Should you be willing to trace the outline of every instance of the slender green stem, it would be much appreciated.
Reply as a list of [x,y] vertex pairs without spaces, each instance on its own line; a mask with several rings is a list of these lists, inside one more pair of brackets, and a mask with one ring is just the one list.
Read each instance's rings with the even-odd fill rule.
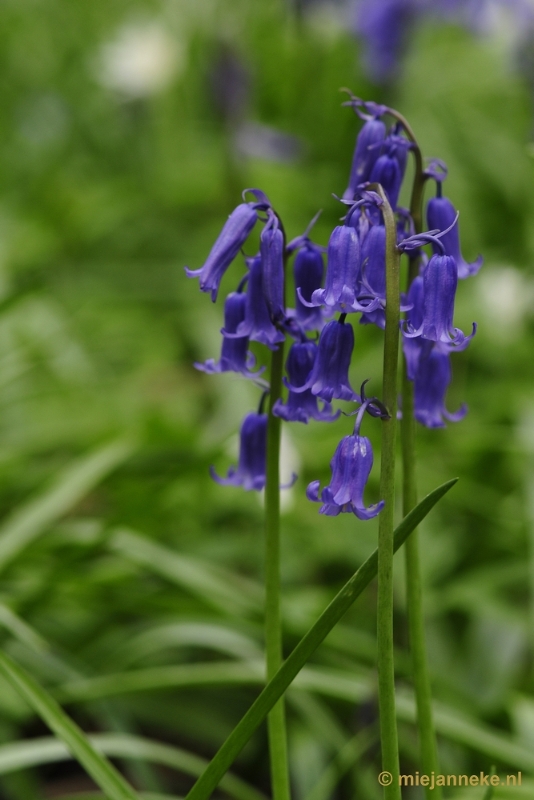
[[381,745],[382,749],[382,769],[392,776],[391,785],[384,787],[384,800],[401,800],[399,781],[399,763],[395,703],[393,639],[393,547],[395,484],[396,418],[397,414],[397,379],[400,311],[399,254],[396,245],[396,225],[394,215],[382,187],[377,188],[383,202],[382,210],[386,229],[386,319],[384,345],[383,386],[383,401],[390,415],[382,424],[382,437],[380,495],[385,502],[385,506],[379,517],[378,552],[377,646]]
[[[416,529],[405,546],[405,559],[408,625],[414,687],[416,697],[417,717],[421,758],[421,770],[424,774],[439,773],[439,762],[432,710],[431,688],[426,649],[418,532]],[[415,425],[414,412],[414,384],[407,377],[407,365],[405,357],[403,363],[402,396],[403,400],[401,434],[403,474],[403,515],[408,514],[417,504]],[[421,152],[412,134],[415,159],[415,172],[410,209],[416,234],[423,230],[422,207],[425,178],[423,171]],[[410,259],[407,282],[407,291],[419,271],[419,257]],[[442,800],[441,787],[425,787],[426,799]]]
[[[283,342],[272,355],[267,438],[267,454],[265,500],[265,587],[266,591],[265,614],[265,629],[267,680],[271,680],[282,664],[282,650],[280,596],[280,473],[279,465],[280,455],[281,420],[272,413],[274,404],[281,394],[283,369]],[[289,800],[290,793],[284,701],[282,697],[273,708],[268,717],[268,732],[270,755],[272,790],[274,800]]]

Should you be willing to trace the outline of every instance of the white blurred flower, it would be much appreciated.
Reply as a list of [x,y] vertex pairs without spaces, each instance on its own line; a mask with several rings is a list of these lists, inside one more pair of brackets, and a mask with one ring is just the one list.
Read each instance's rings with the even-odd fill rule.
[[154,21],[146,23],[127,23],[120,29],[115,39],[102,45],[97,64],[97,73],[100,83],[106,87],[117,91],[132,99],[148,96],[166,87],[185,65],[185,51],[183,43],[170,35],[161,23]]
[[[282,426],[280,461],[280,476],[282,485],[286,485],[292,482],[294,474],[299,474],[301,466],[301,460],[300,455],[286,426]],[[295,489],[292,487],[282,491],[280,503],[282,512],[287,512],[294,506],[295,500],[294,494]]]
[[501,324],[484,326],[489,331],[498,329],[498,335],[500,339],[505,338],[509,340],[518,336],[525,319],[531,312],[534,296],[534,283],[517,269],[511,266],[484,268],[476,280],[478,299],[482,312],[488,318],[488,322],[494,322],[497,318]]
[[[289,486],[292,482],[295,474],[299,473],[301,465],[301,458],[295,446],[291,435],[286,426],[282,427],[280,450],[280,482],[281,486]],[[294,488],[292,487],[284,489],[280,492],[280,510],[282,514],[289,512],[295,505]],[[265,502],[265,489],[258,493],[258,499],[263,508]]]

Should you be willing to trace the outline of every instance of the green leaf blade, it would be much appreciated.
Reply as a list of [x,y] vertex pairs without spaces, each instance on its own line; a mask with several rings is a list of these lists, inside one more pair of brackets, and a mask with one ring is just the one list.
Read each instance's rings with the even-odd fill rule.
[[[273,678],[263,690],[214,757],[203,774],[188,793],[187,800],[207,800],[229,767],[266,716],[323,640],[377,574],[378,555],[376,549],[340,591],[309,631],[300,641]],[[394,553],[398,550],[413,531],[442,497],[454,486],[458,479],[452,479],[436,489],[424,498],[403,520],[394,532]]]
[[24,671],[4,653],[0,651],[0,672],[11,684],[41,718],[60,739],[102,790],[109,800],[139,800],[139,797],[122,776],[104,756],[97,752],[83,732],[65,713],[55,700]]
[[133,448],[130,442],[118,440],[99,448],[71,465],[59,475],[51,486],[16,510],[0,525],[0,571],[6,567],[18,554],[42,533],[47,527],[66,513],[111,471],[131,454]]

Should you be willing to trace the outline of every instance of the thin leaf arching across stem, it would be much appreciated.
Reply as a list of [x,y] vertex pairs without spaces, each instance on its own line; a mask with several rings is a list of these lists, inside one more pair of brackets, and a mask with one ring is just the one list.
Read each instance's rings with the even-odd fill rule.
[[[344,586],[286,660],[224,743],[203,774],[188,793],[187,800],[206,800],[218,784],[221,778],[268,713],[327,635],[366,587],[377,574],[378,556],[376,549],[354,575]],[[404,518],[395,531],[394,544],[395,551],[405,542],[411,532],[426,516],[443,495],[457,482],[456,478],[439,487],[422,500],[414,510]]]

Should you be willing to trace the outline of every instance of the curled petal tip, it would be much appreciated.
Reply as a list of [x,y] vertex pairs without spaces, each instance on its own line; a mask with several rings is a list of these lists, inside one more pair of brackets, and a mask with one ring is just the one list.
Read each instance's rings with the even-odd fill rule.
[[321,502],[318,492],[319,492],[320,483],[319,479],[311,482],[306,489],[306,496],[310,501],[315,502]]
[[184,270],[187,276],[188,277],[192,278],[197,277],[202,273],[203,269],[203,268],[198,269],[196,270],[192,270],[186,266],[185,265]]
[[377,516],[383,509],[385,505],[385,501],[382,500],[375,504],[368,507],[360,506],[356,506],[353,504],[354,508],[354,512],[357,517],[362,520],[365,521],[369,520]]

